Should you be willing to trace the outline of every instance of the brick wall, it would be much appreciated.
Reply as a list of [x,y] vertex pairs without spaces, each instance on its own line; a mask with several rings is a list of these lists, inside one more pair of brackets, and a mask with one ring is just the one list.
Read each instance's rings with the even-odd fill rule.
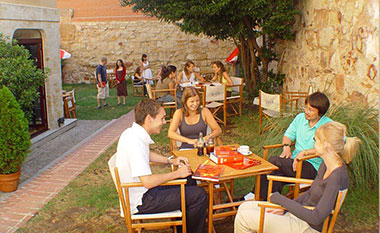
[[133,13],[131,7],[121,7],[119,0],[57,0],[57,8],[62,9],[73,9],[73,14],[72,21],[75,22],[91,21],[95,22],[114,21],[127,21],[150,20],[157,20],[152,17],[147,17],[140,13]]

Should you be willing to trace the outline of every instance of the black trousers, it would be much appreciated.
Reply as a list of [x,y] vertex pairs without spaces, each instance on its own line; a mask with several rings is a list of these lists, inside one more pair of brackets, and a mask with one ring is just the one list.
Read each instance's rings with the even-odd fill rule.
[[[282,158],[278,156],[273,156],[268,161],[280,168],[279,170],[273,171],[270,175],[274,175],[290,177],[295,177],[297,172],[294,172],[292,166],[294,159],[288,158]],[[316,178],[317,172],[310,162],[304,161],[302,167],[301,178],[312,179]],[[260,197],[267,201],[268,187],[269,182],[266,175],[260,175]],[[286,183],[273,181],[272,192],[281,192],[283,187]],[[255,186],[252,190],[252,193],[255,193]]]
[[[188,182],[185,187],[186,211],[186,218],[187,232],[192,233],[205,233],[205,222],[207,214],[208,201],[208,197],[206,193],[203,188],[196,186],[196,182],[190,178],[188,178]],[[142,204],[136,208],[139,210],[137,214],[154,213],[164,212],[176,210],[180,210],[181,206],[181,201],[180,186],[159,186],[148,190],[144,195],[142,200]],[[182,228],[178,227],[179,232],[182,232]]]

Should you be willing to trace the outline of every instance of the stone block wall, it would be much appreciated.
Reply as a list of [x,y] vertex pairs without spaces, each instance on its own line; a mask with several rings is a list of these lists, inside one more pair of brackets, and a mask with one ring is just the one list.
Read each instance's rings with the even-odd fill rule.
[[375,0],[348,1],[340,0],[333,1],[329,0],[312,1],[300,0],[297,6],[301,12],[295,25],[296,37],[295,41],[278,42],[277,53],[284,56],[279,67],[280,72],[286,74],[285,89],[297,91],[306,91],[309,84],[315,89],[327,93],[333,103],[350,102],[356,102],[373,106],[378,104],[379,98],[379,77],[378,73],[379,49],[379,2]]
[[61,38],[61,47],[72,53],[72,57],[64,61],[63,71],[65,83],[88,83],[94,81],[94,71],[96,67],[100,62],[101,57],[106,56],[108,59],[108,68],[113,68],[117,59],[121,58],[125,62],[133,62],[132,66],[127,67],[127,72],[132,72],[139,64],[143,53],[147,54],[149,59],[153,75],[156,75],[159,69],[162,64],[172,64],[182,71],[184,63],[188,60],[192,60],[201,71],[206,72],[212,72],[211,61],[218,60],[224,61],[235,48],[233,41],[215,41],[208,37],[188,35],[182,32],[174,25],[154,20],[124,21],[96,22],[75,22],[71,21],[72,11],[68,9],[61,10],[61,22],[60,26]]

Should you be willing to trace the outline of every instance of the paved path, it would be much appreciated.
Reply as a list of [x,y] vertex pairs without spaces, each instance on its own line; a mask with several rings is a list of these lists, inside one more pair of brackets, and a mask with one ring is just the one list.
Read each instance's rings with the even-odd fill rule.
[[121,133],[127,128],[131,126],[134,121],[134,112],[132,111],[127,114],[111,122],[99,132],[91,137],[71,151],[68,155],[55,165],[51,167],[17,190],[6,197],[0,200],[0,233],[9,233],[14,232],[31,218],[35,213],[52,199],[107,149],[117,141]]

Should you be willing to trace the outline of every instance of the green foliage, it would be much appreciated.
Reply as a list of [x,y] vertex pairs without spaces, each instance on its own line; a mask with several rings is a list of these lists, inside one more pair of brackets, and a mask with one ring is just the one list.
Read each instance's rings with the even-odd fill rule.
[[34,102],[39,96],[38,88],[42,85],[47,75],[41,70],[36,67],[30,57],[29,51],[22,46],[9,42],[0,32],[0,87],[7,86],[15,97],[21,108],[24,112],[27,119],[31,119],[34,105]]
[[28,152],[28,150],[31,144],[30,139],[30,135],[28,131],[28,123],[25,117],[23,112],[20,107],[15,98],[7,87],[3,86],[0,90],[0,126],[1,124],[0,133],[0,174],[8,174],[12,173],[17,172],[19,168],[25,160]]
[[268,74],[268,81],[258,83],[257,88],[254,89],[253,96],[258,96],[259,94],[259,90],[261,90],[267,93],[271,93],[274,94],[279,93],[282,91],[281,90],[285,76],[285,74],[274,74],[271,70]]
[[267,82],[268,76],[268,66],[270,61],[278,59],[274,50],[275,44],[278,39],[285,40],[290,40],[294,38],[294,33],[292,29],[294,17],[298,12],[294,7],[293,1],[289,0],[187,0],[120,0],[122,6],[131,5],[134,11],[140,11],[148,15],[152,15],[165,22],[176,24],[182,31],[197,35],[205,35],[223,40],[228,39],[232,39],[239,46],[239,50],[243,65],[247,89],[251,96],[258,83],[263,82]]
[[[365,106],[353,105],[346,105],[342,106],[332,106],[329,110],[326,115],[335,121],[345,124],[347,127],[347,135],[353,137],[355,136],[361,139],[362,143],[358,152],[355,156],[353,160],[348,166],[351,183],[356,186],[365,188],[372,187],[378,184],[378,179],[379,169],[378,164],[379,142],[379,136],[378,113],[376,109]],[[262,145],[268,145],[281,143],[283,135],[285,131],[297,113],[295,112],[287,116],[274,120],[276,126],[263,134],[264,139]],[[282,152],[279,150],[271,150],[269,156],[274,155],[278,155]]]

